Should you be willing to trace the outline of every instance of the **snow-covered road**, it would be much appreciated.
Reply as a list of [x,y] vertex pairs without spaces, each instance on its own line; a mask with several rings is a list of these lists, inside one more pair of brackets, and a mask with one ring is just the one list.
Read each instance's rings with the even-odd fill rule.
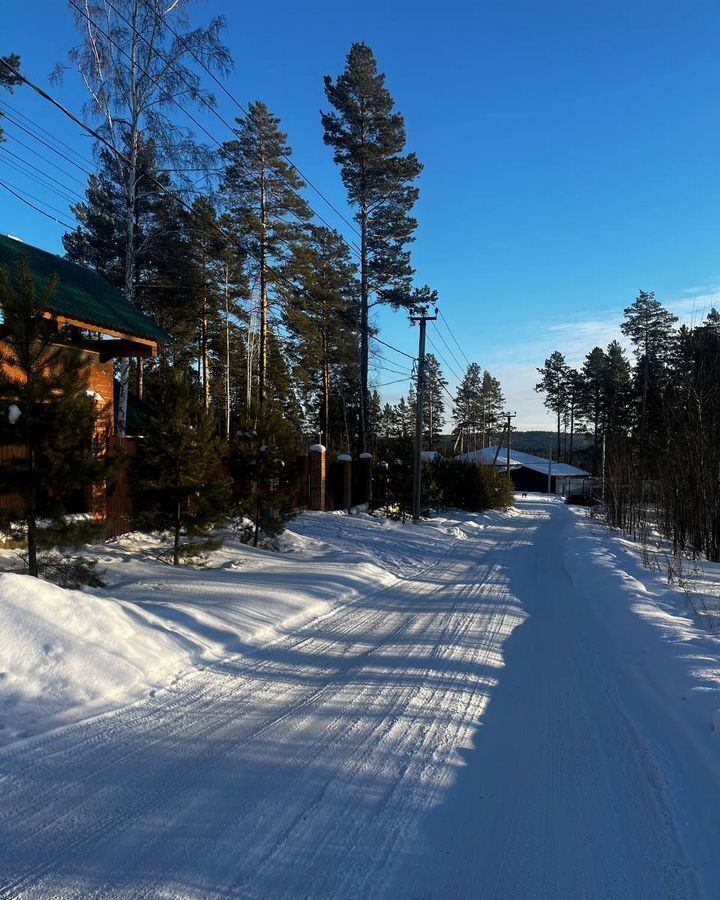
[[[212,664],[136,705],[12,746],[0,754],[0,897],[341,898],[459,898],[628,900],[714,897],[708,866],[720,834],[717,820],[703,821],[705,809],[689,808],[702,781],[696,770],[674,772],[670,748],[652,736],[651,700],[626,675],[626,648],[580,595],[564,564],[567,539],[576,522],[565,506],[538,503],[521,506],[519,516],[464,530],[448,553],[393,585],[342,605],[272,643]],[[701,817],[694,830],[686,825],[688,816]]]

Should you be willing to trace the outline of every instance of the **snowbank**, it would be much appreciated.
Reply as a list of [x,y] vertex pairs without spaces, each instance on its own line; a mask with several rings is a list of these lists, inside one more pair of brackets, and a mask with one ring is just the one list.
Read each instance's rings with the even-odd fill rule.
[[3,637],[0,647],[0,743],[53,727],[73,719],[80,713],[85,716],[128,701],[157,686],[167,684],[174,674],[187,664],[187,655],[170,634],[138,625],[121,603],[67,590],[20,575],[4,574],[0,576],[0,627]]
[[[701,620],[692,613],[682,592],[668,585],[661,574],[643,568],[641,548],[574,510],[575,526],[566,545],[564,564],[578,591],[578,601],[592,604],[598,613],[597,621],[607,628],[623,659],[623,696],[633,726],[656,751],[660,759],[673,760],[672,764],[685,772],[682,791],[670,781],[664,788],[686,806],[690,843],[703,844],[702,827],[716,815],[716,801],[708,790],[708,784],[720,785],[720,758],[718,736],[720,725],[720,637],[701,627]],[[704,563],[704,590],[720,592],[720,565]]]

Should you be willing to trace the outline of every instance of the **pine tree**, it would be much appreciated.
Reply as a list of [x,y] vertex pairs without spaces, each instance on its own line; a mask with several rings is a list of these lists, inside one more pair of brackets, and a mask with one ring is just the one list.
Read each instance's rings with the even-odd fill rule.
[[[135,217],[133,233],[133,250],[134,302],[174,337],[172,353],[179,359],[188,357],[188,344],[195,341],[197,319],[191,286],[193,279],[190,268],[191,250],[188,228],[188,215],[179,200],[156,189],[155,180],[166,186],[170,184],[168,175],[158,170],[154,141],[141,145],[136,161],[146,176],[138,182],[135,198]],[[126,204],[124,173],[118,157],[105,147],[98,152],[98,172],[89,177],[85,200],[74,205],[73,214],[80,224],[61,238],[68,258],[79,264],[96,270],[114,286],[124,291],[128,250],[125,224]],[[143,397],[143,359],[137,361],[137,393]],[[121,379],[127,361],[123,360],[119,366]],[[165,346],[163,355],[171,351]]]
[[413,433],[415,410],[415,392],[412,386],[407,400],[401,396],[395,408],[395,416],[394,435],[404,441],[408,440]]
[[486,370],[483,374],[480,399],[480,409],[482,417],[483,446],[489,445],[487,435],[499,431],[505,404],[505,398],[499,380],[493,376]]
[[292,337],[293,352],[296,364],[295,373],[306,394],[305,402],[310,411],[314,430],[323,432],[323,441],[330,449],[342,445],[342,417],[337,415],[341,387],[349,388],[349,383],[357,382],[357,360],[356,356],[357,286],[354,276],[356,269],[350,258],[347,244],[331,229],[312,225],[307,228],[307,240],[295,248],[294,275],[298,283],[298,290],[288,301],[285,312],[285,323]]
[[396,111],[383,74],[378,73],[376,60],[370,48],[362,43],[353,43],[347,58],[345,71],[334,80],[329,76],[324,77],[325,93],[332,110],[322,114],[325,143],[332,148],[360,231],[360,444],[362,452],[368,450],[369,377],[370,291],[377,291],[379,303],[389,303],[394,306],[410,304],[410,280],[413,272],[407,245],[412,241],[417,222],[410,214],[418,196],[418,189],[412,185],[423,168],[413,153],[405,154],[406,135],[403,117]]
[[567,379],[568,367],[565,362],[564,356],[558,351],[554,351],[546,361],[544,366],[537,369],[542,378],[535,387],[535,391],[545,394],[544,406],[556,414],[557,426],[557,457],[559,461],[561,454],[561,423],[567,407]]
[[269,411],[263,419],[258,430],[242,428],[236,435],[231,448],[231,463],[233,475],[234,497],[237,512],[252,521],[252,544],[257,547],[261,533],[271,536],[280,533],[291,515],[289,505],[298,474],[296,467],[297,455],[295,443],[297,429],[276,409]]
[[248,366],[249,362],[247,321],[244,312],[231,306],[228,296],[228,307],[223,309],[223,321],[221,337],[222,351],[218,354],[222,359],[222,377],[215,378],[214,407],[223,410],[223,431],[226,441],[231,440],[241,421],[248,422]]
[[386,402],[382,408],[378,424],[377,437],[385,453],[393,439],[397,437],[397,413],[396,408]]
[[717,335],[720,335],[720,312],[714,307],[712,307],[707,316],[703,324],[703,328],[707,329]]
[[[244,265],[247,256],[238,245],[228,242],[217,246],[218,256],[210,263],[220,303],[219,328],[216,335],[212,335],[212,346],[217,370],[214,382],[214,401],[217,409],[223,409],[224,437],[229,441],[232,433],[232,423],[240,414],[240,399],[247,387],[247,332],[248,318],[243,301],[249,294]],[[226,232],[225,223],[221,223]]]
[[595,347],[585,358],[581,372],[582,384],[580,398],[580,404],[584,418],[592,424],[593,436],[593,443],[592,466],[593,474],[597,475],[599,470],[599,446],[600,435],[605,426],[603,414],[608,367],[608,359],[601,347]]
[[267,394],[269,339],[269,314],[271,303],[282,304],[288,292],[286,282],[293,253],[303,236],[302,223],[310,219],[311,212],[298,192],[305,186],[303,181],[288,161],[292,152],[287,142],[287,137],[280,129],[280,121],[261,101],[249,104],[248,117],[236,120],[235,139],[224,144],[221,153],[225,165],[220,192],[228,213],[227,218],[248,252],[249,279],[257,283],[259,305],[259,348],[257,413],[262,418]]
[[415,386],[415,383],[411,383],[408,391],[406,408],[407,420],[407,432],[409,437],[414,437],[416,428],[417,400],[417,394]]
[[453,418],[456,424],[455,429],[456,433],[463,431],[466,435],[471,435],[473,439],[472,449],[476,449],[478,433],[484,430],[484,419],[482,405],[482,375],[480,366],[476,363],[470,363],[456,392],[453,410]]
[[[84,201],[76,203],[71,209],[79,224],[75,229],[63,235],[62,242],[68,259],[86,267],[94,269],[113,285],[119,288],[123,287],[126,237],[123,220],[125,210],[117,158],[108,150],[104,148],[97,153],[98,172],[89,176]],[[141,242],[147,226],[147,206],[139,203],[136,225],[136,239]],[[153,165],[147,160],[144,165]]]
[[648,448],[648,413],[658,414],[660,410],[660,400],[664,367],[667,362],[674,326],[678,318],[667,311],[651,292],[641,291],[632,306],[625,309],[625,320],[621,325],[621,331],[630,338],[634,346],[638,365],[640,405],[639,420],[639,437],[642,455],[646,455]]
[[154,413],[145,417],[134,470],[136,495],[141,506],[139,521],[144,527],[170,531],[172,536],[172,564],[178,566],[183,556],[198,554],[217,544],[208,540],[209,530],[228,509],[230,483],[221,470],[225,446],[217,435],[215,422],[198,401],[196,388],[182,369],[167,369],[148,392],[148,402]]
[[632,380],[631,366],[620,343],[612,340],[607,349],[607,363],[604,381],[603,420],[607,434],[614,436],[627,433],[631,426]]
[[57,321],[44,317],[60,282],[51,278],[39,295],[28,262],[23,260],[14,278],[6,269],[0,269],[0,306],[3,310],[4,330],[0,351],[0,396],[4,408],[0,421],[0,442],[24,448],[23,453],[0,467],[0,491],[18,493],[21,507],[11,513],[12,519],[24,523],[27,530],[27,554],[29,574],[38,578],[39,518],[63,514],[63,502],[75,491],[102,481],[109,469],[107,461],[95,457],[92,451],[92,439],[97,412],[95,402],[88,394],[89,359],[70,343],[68,336],[58,330]]
[[[11,92],[15,89],[13,88],[22,84],[22,80],[13,70],[20,70],[20,57],[16,54],[11,54],[4,57],[0,57],[0,88],[4,88]],[[0,144],[5,140],[4,132],[0,124]],[[0,109],[0,121],[5,114]]]
[[584,381],[580,372],[572,367],[568,367],[567,376],[567,387],[566,394],[567,398],[565,415],[567,422],[567,431],[569,435],[569,445],[567,449],[567,462],[573,465],[574,443],[575,433],[583,418]]
[[425,358],[425,376],[423,414],[423,430],[427,437],[428,449],[432,450],[445,424],[444,408],[447,384],[438,360],[433,354],[427,354]]
[[222,419],[227,420],[227,374],[228,368],[227,331],[229,319],[236,323],[245,318],[241,298],[247,295],[247,282],[243,268],[246,255],[226,237],[213,202],[209,197],[201,196],[193,202],[191,214],[180,217],[186,224],[187,257],[185,261],[189,271],[183,282],[187,299],[185,306],[190,342],[189,352],[196,367],[199,393],[203,407],[209,410],[217,378],[224,382]]
[[382,406],[380,394],[377,389],[373,389],[370,394],[368,412],[368,422],[369,434],[375,439],[379,431]]
[[188,371],[195,370],[193,377],[199,381],[197,369],[201,296],[208,276],[202,264],[202,248],[199,243],[194,213],[188,210],[172,196],[160,194],[153,206],[146,233],[146,254],[137,257],[138,266],[142,267],[136,291],[139,305],[159,323],[173,338],[172,344],[163,350],[162,367],[182,367]]

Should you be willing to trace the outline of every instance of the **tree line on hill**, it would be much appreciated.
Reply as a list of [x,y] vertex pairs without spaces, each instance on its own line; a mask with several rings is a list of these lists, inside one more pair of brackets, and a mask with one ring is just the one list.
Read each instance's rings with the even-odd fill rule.
[[604,487],[609,523],[635,533],[651,523],[672,540],[674,549],[720,560],[720,396],[717,389],[720,378],[720,314],[714,307],[700,325],[678,327],[678,319],[650,292],[642,291],[625,311],[621,329],[633,348],[634,362],[629,359],[620,343],[613,340],[605,350],[597,346],[588,353],[580,369],[570,368],[560,352],[556,350],[539,370],[541,377],[536,389],[545,393],[545,405],[556,415],[558,457],[561,451],[561,432],[565,426],[568,436],[568,461],[572,462],[572,434],[581,426],[592,433],[592,470],[601,475],[604,444]]

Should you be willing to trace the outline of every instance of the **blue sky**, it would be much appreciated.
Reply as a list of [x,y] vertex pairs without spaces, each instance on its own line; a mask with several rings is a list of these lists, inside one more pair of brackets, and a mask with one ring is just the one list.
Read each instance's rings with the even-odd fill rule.
[[[420,223],[413,252],[417,281],[438,289],[441,307],[466,356],[500,376],[520,428],[550,424],[534,391],[536,368],[556,348],[576,364],[591,347],[617,336],[617,322],[640,288],[650,290],[688,320],[702,316],[720,288],[720,226],[717,220],[720,154],[720,67],[717,60],[720,7],[712,2],[552,2],[386,2],[237,4],[210,0],[196,7],[196,20],[224,13],[229,24],[224,36],[236,63],[227,85],[241,102],[261,98],[281,117],[300,168],[338,205],[343,203],[342,185],[324,142],[318,113],[325,105],[321,76],[340,72],[352,40],[363,40],[372,46],[408,128],[408,145],[425,164],[417,213]],[[76,39],[69,10],[63,0],[27,0],[4,9],[0,53],[19,52],[27,75],[42,85]],[[59,250],[61,229],[0,190],[0,229],[51,250]],[[25,90],[19,90],[9,103],[89,158],[91,148],[77,129]],[[402,314],[380,313],[383,338],[411,352],[416,349],[417,334]],[[0,153],[3,178],[62,210],[66,204],[6,165],[8,157]],[[78,82],[71,76],[55,93],[76,112],[85,100]],[[429,334],[454,370],[460,369],[431,327]],[[314,207],[336,225],[343,225],[311,194]],[[228,136],[219,121],[204,119],[220,140]],[[11,140],[6,148],[44,166]],[[405,361],[387,351],[387,364],[405,369]],[[405,384],[382,389],[394,401]],[[236,111],[221,98],[219,108],[228,118]],[[441,328],[460,363],[465,358]],[[379,383],[400,376],[380,372]],[[82,187],[48,168],[66,184]]]

